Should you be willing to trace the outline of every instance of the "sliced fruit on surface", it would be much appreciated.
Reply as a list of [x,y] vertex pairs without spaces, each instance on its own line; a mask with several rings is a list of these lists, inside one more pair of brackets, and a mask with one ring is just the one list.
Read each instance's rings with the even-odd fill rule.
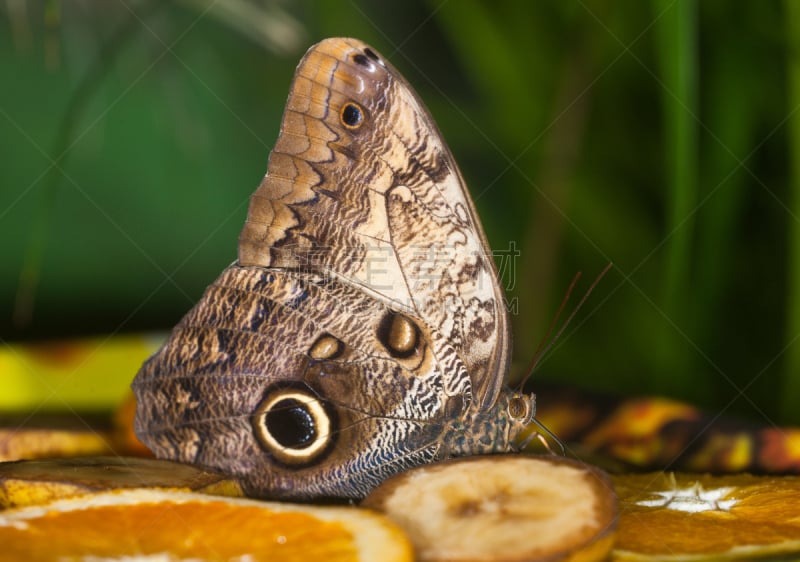
[[800,559],[800,476],[755,476],[746,474],[717,476],[680,473],[649,473],[613,476],[620,503],[620,521],[614,560],[749,560],[773,556]]
[[0,511],[0,562],[25,560],[32,562],[59,560],[230,560],[256,562],[264,560],[299,561],[362,561],[409,562],[414,559],[412,548],[404,533],[386,518],[370,511],[352,507],[324,507],[211,496],[197,493],[146,489],[129,489],[58,500],[45,505]]
[[48,459],[0,463],[0,508],[43,504],[51,500],[102,491],[126,488],[164,488],[189,490],[221,495],[241,496],[242,492],[237,483],[220,474],[193,466],[155,459],[128,457],[79,457],[66,459]]
[[100,455],[112,453],[112,448],[110,444],[114,438],[109,432],[85,430],[67,430],[38,428],[28,429],[0,428],[0,462],[49,457],[66,457],[82,455]]
[[476,561],[555,560],[587,561],[605,559],[612,549],[616,524],[617,504],[611,482],[602,471],[581,463],[552,455],[492,455],[459,459],[419,467],[393,477],[376,488],[362,504],[384,512],[408,532],[422,560]]
[[115,441],[115,445],[126,455],[152,457],[153,453],[139,440],[134,431],[134,424],[136,405],[135,397],[131,391],[125,398],[116,409],[113,416],[113,424],[114,428],[113,435]]

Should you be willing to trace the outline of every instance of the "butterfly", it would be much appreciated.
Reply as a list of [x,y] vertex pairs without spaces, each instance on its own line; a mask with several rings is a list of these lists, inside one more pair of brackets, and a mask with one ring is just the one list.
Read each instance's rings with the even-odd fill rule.
[[352,38],[331,38],[312,46],[296,68],[276,144],[270,155],[266,175],[253,195],[238,245],[238,260],[224,271],[174,329],[163,347],[143,364],[132,385],[137,399],[135,433],[159,457],[218,469],[238,479],[249,496],[277,498],[362,497],[388,476],[412,467],[447,457],[511,451],[535,414],[535,396],[517,393],[503,384],[511,354],[509,318],[497,272],[475,208],[454,159],[426,107],[400,73],[370,46]]

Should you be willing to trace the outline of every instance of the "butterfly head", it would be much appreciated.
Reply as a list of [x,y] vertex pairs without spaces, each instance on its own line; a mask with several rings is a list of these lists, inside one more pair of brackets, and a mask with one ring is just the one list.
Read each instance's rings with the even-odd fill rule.
[[493,407],[479,410],[467,418],[451,423],[442,436],[440,458],[511,452],[519,450],[518,442],[534,421],[535,409],[535,394],[525,395],[504,387]]

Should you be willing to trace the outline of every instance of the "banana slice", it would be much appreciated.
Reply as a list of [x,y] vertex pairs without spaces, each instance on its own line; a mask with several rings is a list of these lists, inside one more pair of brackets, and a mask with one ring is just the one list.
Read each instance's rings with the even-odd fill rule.
[[563,457],[523,455],[492,455],[451,460],[421,467],[399,474],[380,485],[364,500],[363,505],[384,512],[408,533],[422,561],[527,561],[548,560],[590,561],[606,559],[612,549],[617,523],[617,501],[609,477],[598,469]]

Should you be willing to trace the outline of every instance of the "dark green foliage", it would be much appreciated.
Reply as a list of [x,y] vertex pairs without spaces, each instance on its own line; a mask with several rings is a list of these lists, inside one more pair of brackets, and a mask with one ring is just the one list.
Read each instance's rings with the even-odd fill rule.
[[654,0],[647,2],[560,1],[260,2],[212,3],[198,0],[175,3],[141,1],[127,4],[50,2],[21,14],[0,7],[0,151],[0,235],[3,239],[0,284],[0,336],[7,341],[118,331],[169,329],[235,255],[237,235],[245,216],[248,197],[264,173],[294,67],[305,48],[325,36],[352,35],[371,43],[402,70],[432,110],[466,177],[494,249],[502,252],[513,241],[521,254],[507,283],[518,306],[515,318],[515,356],[523,363],[531,359],[575,271],[585,272],[570,302],[574,302],[609,260],[615,264],[533,376],[623,394],[661,393],[769,423],[800,422],[800,267],[800,11],[792,1]]

